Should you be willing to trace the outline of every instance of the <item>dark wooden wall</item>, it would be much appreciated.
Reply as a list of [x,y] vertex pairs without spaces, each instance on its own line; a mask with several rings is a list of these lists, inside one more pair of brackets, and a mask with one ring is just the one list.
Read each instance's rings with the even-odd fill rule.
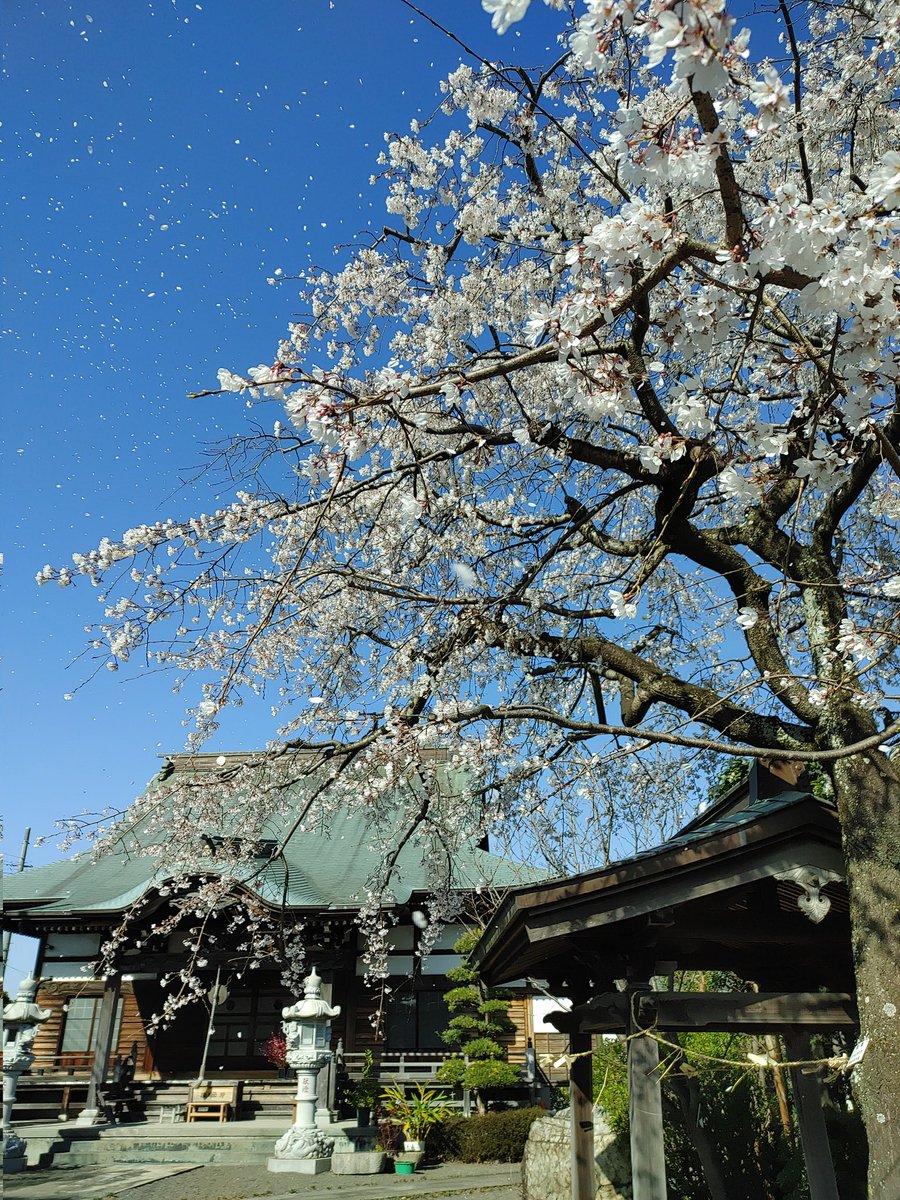
[[[51,1010],[52,1014],[48,1021],[39,1026],[33,1047],[36,1057],[31,1073],[51,1073],[58,1070],[75,1070],[77,1074],[85,1074],[88,1061],[71,1058],[60,1064],[59,1054],[65,1019],[64,1005],[75,997],[100,997],[103,990],[102,981],[83,982],[49,981],[41,984],[36,1000],[42,1008]],[[136,1074],[145,1077],[153,1073],[154,1061],[132,982],[123,982],[121,986],[122,1017],[118,1041],[113,1050],[114,1055],[126,1056],[135,1042],[138,1048]]]

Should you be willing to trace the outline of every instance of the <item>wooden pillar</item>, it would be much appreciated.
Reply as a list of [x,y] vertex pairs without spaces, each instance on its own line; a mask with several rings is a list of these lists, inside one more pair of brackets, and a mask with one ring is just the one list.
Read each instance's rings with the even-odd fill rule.
[[[801,1068],[791,1067],[790,1075],[810,1193],[810,1200],[840,1200],[822,1106],[822,1087],[818,1075],[805,1075]],[[795,1061],[811,1058],[809,1036],[798,1031],[786,1034],[785,1041],[789,1059]]]
[[569,1069],[570,1107],[570,1122],[571,1200],[594,1200],[596,1190],[594,1161],[593,1108],[592,1090],[593,1086],[592,1057],[588,1052],[592,1047],[592,1034],[579,1032],[570,1035],[570,1053],[583,1055],[571,1061]]
[[[337,1118],[337,1111],[335,1106],[336,1090],[336,1075],[334,1053],[329,1060],[321,1069],[316,1078],[317,1101],[316,1106],[316,1123],[324,1128]],[[331,1005],[333,993],[333,971],[323,971],[324,977],[320,985],[321,998]]]
[[650,1037],[636,1036],[628,1042],[627,1056],[633,1200],[666,1200],[667,1194],[661,1087],[659,1073],[659,1044]]
[[93,1124],[104,1119],[104,1115],[100,1107],[100,1093],[106,1081],[109,1058],[111,1053],[120,991],[121,977],[117,974],[113,974],[104,979],[104,989],[102,994],[97,1037],[85,1108],[78,1114],[77,1124]]

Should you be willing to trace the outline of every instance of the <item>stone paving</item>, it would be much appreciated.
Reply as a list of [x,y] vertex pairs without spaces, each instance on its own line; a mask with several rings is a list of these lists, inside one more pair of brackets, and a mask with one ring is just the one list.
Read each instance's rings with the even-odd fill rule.
[[449,1164],[423,1167],[413,1175],[339,1176],[328,1173],[317,1176],[271,1174],[262,1166],[226,1166],[216,1165],[167,1167],[163,1164],[126,1164],[116,1167],[33,1169],[18,1175],[8,1176],[3,1180],[3,1200],[103,1200],[120,1195],[126,1200],[251,1200],[258,1196],[270,1200],[342,1200],[389,1200],[424,1197],[430,1200],[521,1200],[521,1164]]

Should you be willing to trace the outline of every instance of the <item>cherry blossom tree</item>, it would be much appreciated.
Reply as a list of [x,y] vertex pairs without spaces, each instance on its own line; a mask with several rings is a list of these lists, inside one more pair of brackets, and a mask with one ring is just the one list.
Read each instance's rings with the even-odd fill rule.
[[[40,579],[86,577],[108,594],[129,575],[94,636],[111,667],[139,650],[202,685],[193,740],[200,745],[224,708],[249,693],[270,695],[280,728],[271,753],[301,745],[332,764],[329,802],[364,806],[377,826],[390,781],[417,773],[407,818],[437,828],[448,846],[478,828],[518,828],[526,811],[575,812],[616,759],[714,752],[821,762],[830,773],[844,834],[861,1014],[869,1045],[857,1086],[870,1140],[872,1194],[887,1195],[900,1163],[898,944],[900,767],[888,750],[896,734],[897,565],[900,192],[896,90],[900,10],[892,0],[778,5],[740,29],[719,0],[590,0],[561,38],[558,60],[528,71],[469,56],[447,79],[434,117],[388,139],[379,169],[389,191],[385,229],[328,269],[299,275],[306,316],[292,324],[267,365],[219,372],[217,394],[275,408],[278,417],[238,435],[228,454],[247,481],[227,508],[137,528]],[[438,785],[427,755],[438,745],[484,785],[476,801]],[[483,0],[499,33],[525,14],[529,0]],[[390,877],[391,838],[385,833],[386,873],[371,886],[371,913]]]

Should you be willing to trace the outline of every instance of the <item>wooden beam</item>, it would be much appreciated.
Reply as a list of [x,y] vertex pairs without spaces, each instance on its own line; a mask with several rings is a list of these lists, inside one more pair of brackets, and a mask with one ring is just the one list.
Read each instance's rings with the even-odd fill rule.
[[[603,887],[591,875],[575,876],[572,883],[557,888],[558,899],[549,892],[543,902],[529,909],[521,918],[530,943],[537,944],[608,927],[671,907],[677,915],[688,902],[714,897],[717,907],[723,895],[770,879],[778,872],[789,870],[800,862],[814,862],[819,867],[843,873],[845,869],[839,845],[827,846],[803,833],[797,833],[784,843],[760,845],[735,840],[727,855],[710,858],[696,846],[687,847],[672,857],[669,871],[658,870],[673,852],[627,861],[615,874],[610,868]],[[810,940],[816,942],[816,935],[811,926]],[[723,846],[736,836],[723,837]]]
[[[818,1075],[806,1075],[801,1068],[791,1067],[790,1074],[811,1200],[840,1200],[822,1107],[822,1087]],[[812,1058],[809,1037],[804,1033],[792,1033],[785,1036],[787,1051],[790,1059],[796,1061]]]
[[116,974],[105,977],[98,1021],[98,1031],[85,1108],[78,1114],[77,1125],[89,1125],[104,1121],[105,1115],[100,1106],[100,1093],[106,1081],[109,1060],[113,1047],[113,1038],[121,984],[121,976]]
[[630,1139],[632,1171],[632,1188],[633,1200],[666,1200],[667,1192],[661,1088],[659,1073],[659,1047],[657,1042],[648,1037],[638,1036],[629,1041],[627,1053]]
[[[854,999],[849,993],[737,992],[648,992],[640,994],[637,1010],[639,1025],[645,1028],[654,1025],[675,1031],[717,1030],[753,1033],[780,1032],[800,1028],[838,1030],[852,1030],[858,1027],[858,1013]],[[627,1032],[629,1015],[627,994],[622,992],[606,992],[568,1012],[550,1013],[547,1019],[563,1032]]]
[[592,1056],[588,1053],[592,1047],[591,1034],[575,1033],[570,1039],[570,1053],[583,1055],[572,1061],[569,1068],[571,1155],[571,1200],[594,1200],[596,1189],[594,1160],[593,1105],[592,1093],[593,1085]]

